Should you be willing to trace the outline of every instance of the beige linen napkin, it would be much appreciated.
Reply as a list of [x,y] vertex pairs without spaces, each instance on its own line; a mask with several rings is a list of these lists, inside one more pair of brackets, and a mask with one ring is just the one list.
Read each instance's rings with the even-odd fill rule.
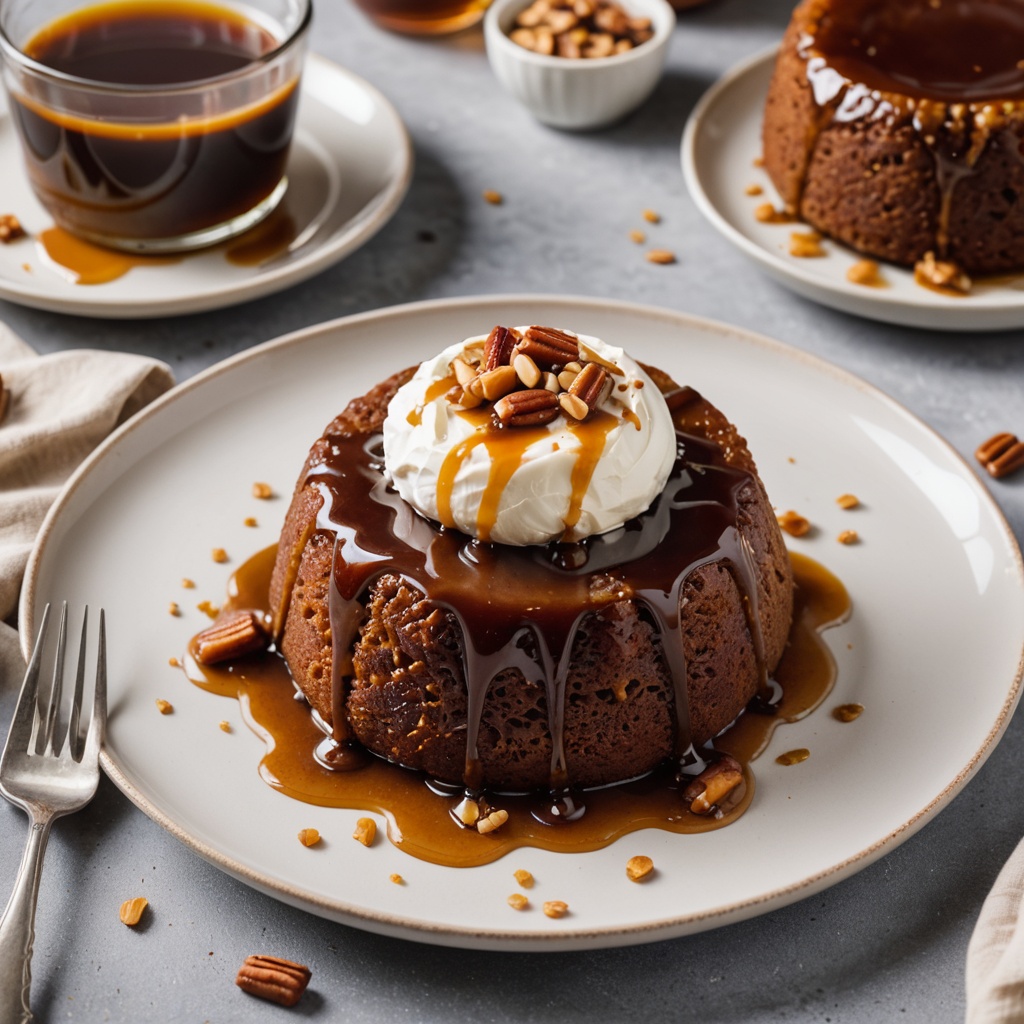
[[114,429],[175,383],[169,367],[153,359],[129,354],[89,350],[73,350],[39,356],[8,327],[0,323],[0,377],[7,392],[6,412],[0,420],[0,686],[19,685],[24,668],[13,623],[25,567],[42,519],[67,478],[78,465]]
[[1024,840],[1022,840],[1001,871],[984,903],[968,948],[966,971],[967,1009],[966,1024],[1017,1024],[1024,1021],[1024,920],[1021,915],[1024,908]]

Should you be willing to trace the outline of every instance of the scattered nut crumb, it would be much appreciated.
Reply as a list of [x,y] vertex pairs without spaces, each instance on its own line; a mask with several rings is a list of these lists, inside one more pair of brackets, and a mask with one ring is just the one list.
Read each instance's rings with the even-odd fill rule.
[[181,611],[180,607],[178,603],[171,601],[168,610],[170,615],[177,617],[181,615]]
[[14,214],[2,214],[0,217],[0,241],[4,244],[8,244],[26,236],[26,233],[19,220]]
[[819,258],[827,255],[826,251],[821,244],[822,238],[821,234],[815,231],[808,232],[791,232],[788,250],[790,255],[797,258]]
[[756,156],[752,161],[752,166],[759,168],[764,167],[764,160],[763,156]]
[[634,229],[629,232],[629,239],[637,244],[643,244],[646,240],[646,235],[642,230]]
[[183,578],[181,582],[182,587],[186,589],[194,589],[196,585],[192,579],[188,578]]
[[357,820],[355,831],[353,833],[353,838],[366,847],[370,847],[373,843],[376,836],[377,826],[374,819],[366,817],[362,817]]
[[954,262],[936,259],[934,252],[929,252],[914,265],[914,281],[920,285],[953,297],[960,297],[969,293],[972,286],[971,278]]
[[833,717],[839,721],[846,723],[854,721],[863,713],[864,709],[863,705],[856,703],[851,703],[836,706],[832,712]]
[[243,520],[243,524],[247,527],[251,527],[250,528],[258,526],[258,522],[256,518],[251,516],[247,517]]
[[143,897],[136,897],[125,901],[120,905],[119,916],[122,923],[129,927],[135,927],[140,923],[142,916],[148,905],[148,900]]
[[792,223],[795,219],[793,215],[786,211],[777,209],[772,203],[767,202],[757,206],[754,211],[754,216],[756,220],[762,223]]
[[175,656],[171,656],[168,660],[168,665],[173,668],[177,668],[181,667],[181,663],[179,659]]
[[255,482],[252,486],[252,496],[258,499],[265,500],[273,498],[273,489],[268,483],[262,482]]
[[804,517],[792,510],[788,510],[776,518],[780,527],[791,536],[798,537],[804,536],[810,532],[811,528],[810,522]]
[[662,218],[659,213],[651,209],[645,209],[642,214],[644,220],[649,223],[656,224],[660,223]]
[[197,604],[197,609],[205,614],[211,619],[215,619],[220,612],[220,608],[207,599],[202,601]]
[[514,893],[508,897],[507,902],[512,909],[519,911],[523,911],[529,907],[529,900],[524,894],[518,893]]
[[287,1007],[295,1006],[311,981],[311,972],[307,966],[277,957],[261,955],[251,955],[246,958],[235,979],[235,984],[247,993]]
[[806,748],[798,748],[779,755],[775,759],[776,763],[785,766],[791,766],[802,762],[808,759],[810,755],[810,751]]
[[507,810],[499,809],[493,811],[486,816],[479,819],[476,824],[477,831],[481,834],[488,834],[495,831],[507,822],[509,816]]
[[648,262],[663,265],[674,264],[678,260],[672,251],[660,249],[648,250],[645,257]]
[[563,901],[557,900],[547,901],[543,904],[543,913],[550,918],[560,918],[564,916],[568,913],[568,904]]
[[218,728],[223,732],[228,733],[232,733],[232,727],[230,722],[226,720],[220,720]]
[[215,563],[223,563],[228,561],[228,556],[225,549],[219,547],[212,549],[211,556]]
[[321,837],[319,831],[314,828],[304,828],[298,832],[297,838],[302,845],[306,847],[311,847],[317,845],[320,841]]
[[850,493],[845,493],[836,498],[836,503],[841,508],[845,510],[850,510],[858,507],[860,503],[858,498],[854,495]]
[[745,194],[748,196],[759,196],[763,194],[763,188],[760,184],[752,183],[745,187]]
[[869,259],[861,259],[850,266],[846,272],[846,277],[849,282],[868,287],[885,287],[888,283],[881,273],[880,267],[877,261]]
[[492,205],[501,205],[504,200],[503,194],[495,190],[484,190],[482,194],[483,199],[488,203]]
[[519,885],[524,888],[529,889],[533,887],[534,883],[534,877],[531,872],[524,869],[519,869],[514,872],[514,876]]
[[174,709],[172,704],[166,700],[162,699],[157,699],[155,702],[158,710],[160,714],[165,715],[171,714]]
[[389,876],[389,880],[393,883],[397,885],[404,885],[406,884],[405,880],[401,874],[394,873]]
[[626,865],[626,872],[627,876],[631,881],[640,882],[648,878],[653,873],[654,867],[653,861],[649,856],[639,855],[630,858]]
[[856,530],[848,529],[839,533],[837,537],[837,542],[847,545],[855,544],[859,542],[859,536]]

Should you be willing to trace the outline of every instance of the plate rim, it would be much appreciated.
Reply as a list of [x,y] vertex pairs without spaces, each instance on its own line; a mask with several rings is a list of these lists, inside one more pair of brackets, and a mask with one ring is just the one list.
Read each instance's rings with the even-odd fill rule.
[[[1007,727],[1024,685],[1024,646],[1013,677],[991,728],[965,765],[923,807],[883,837],[838,862],[786,886],[701,911],[629,924],[541,933],[512,928],[480,928],[425,922],[378,910],[359,907],[275,879],[241,863],[188,832],[141,793],[108,750],[100,756],[104,770],[118,788],[151,819],[207,861],[254,888],[281,901],[330,919],[378,933],[440,945],[470,948],[499,948],[512,951],[565,951],[639,944],[667,939],[745,919],[811,896],[874,862],[898,842],[911,836],[958,794],[988,758]],[[162,395],[111,434],[80,465],[65,484],[46,515],[29,558],[19,608],[19,637],[27,661],[30,637],[34,635],[37,577],[48,543],[64,509],[97,466],[129,436],[166,407],[237,367],[268,353],[365,323],[413,318],[424,313],[508,303],[543,303],[660,319],[713,334],[733,336],[811,366],[872,397],[923,432],[957,462],[973,484],[972,488],[1001,532],[1013,563],[1015,584],[1024,594],[1024,554],[1001,508],[960,453],[933,428],[873,384],[823,358],[749,329],[668,308],[604,298],[526,293],[493,294],[424,300],[343,316],[281,335],[219,361]]]
[[[772,278],[803,297],[849,314],[894,324],[931,330],[985,332],[1018,328],[1024,324],[1024,295],[1014,292],[996,300],[987,294],[985,306],[966,306],[971,297],[951,298],[919,287],[920,294],[899,295],[817,275],[800,265],[792,264],[750,238],[730,222],[713,201],[698,167],[697,149],[707,118],[721,99],[750,79],[765,73],[779,52],[779,44],[771,44],[733,65],[702,94],[687,120],[680,145],[681,168],[687,189],[696,206],[717,231]],[[834,240],[830,241],[853,255],[855,251]],[[886,263],[886,267],[904,272],[906,268]]]
[[[304,73],[311,68],[347,81],[368,96],[384,117],[396,140],[394,155],[399,160],[394,172],[386,175],[386,185],[379,194],[361,208],[353,220],[363,216],[373,207],[373,214],[351,234],[344,231],[330,238],[299,259],[267,271],[259,270],[250,277],[204,295],[151,299],[124,297],[110,298],[95,290],[103,286],[80,285],[81,295],[48,295],[44,289],[22,289],[15,278],[0,276],[0,299],[25,307],[63,314],[103,319],[144,319],[184,315],[221,309],[268,296],[312,277],[348,256],[367,242],[391,220],[409,191],[414,171],[414,149],[409,131],[394,105],[376,86],[326,57],[312,52],[307,55]],[[295,131],[303,129],[301,100]],[[10,120],[10,110],[5,106],[0,117]],[[303,96],[310,92],[308,83],[303,82]]]

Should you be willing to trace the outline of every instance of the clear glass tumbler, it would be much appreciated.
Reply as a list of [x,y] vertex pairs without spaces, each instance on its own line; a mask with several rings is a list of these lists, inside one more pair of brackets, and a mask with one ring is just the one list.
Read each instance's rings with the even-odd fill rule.
[[4,58],[3,78],[12,117],[22,142],[26,168],[33,190],[61,228],[101,245],[130,251],[175,252],[204,246],[235,236],[272,212],[287,188],[285,170],[294,124],[311,10],[311,0],[203,0],[92,0],[0,0],[0,45]]

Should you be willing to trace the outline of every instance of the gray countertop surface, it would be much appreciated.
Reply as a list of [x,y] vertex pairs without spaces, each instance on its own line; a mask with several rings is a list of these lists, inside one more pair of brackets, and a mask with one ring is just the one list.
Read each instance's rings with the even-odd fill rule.
[[[89,809],[57,824],[47,854],[37,924],[33,1002],[41,1021],[277,1021],[291,1017],[352,1022],[683,1021],[938,1022],[963,1018],[965,950],[984,895],[1024,830],[1024,802],[1011,795],[1024,770],[1024,728],[1018,716],[983,769],[946,810],[905,843],[849,879],[791,906],[696,936],[631,948],[557,954],[517,954],[440,948],[370,934],[287,907],[206,863],[138,810],[106,779]],[[762,275],[711,228],[689,197],[680,172],[680,138],[688,115],[704,90],[733,64],[779,40],[791,9],[787,0],[719,0],[679,18],[663,80],[649,102],[626,121],[601,133],[571,134],[544,128],[501,91],[488,66],[479,29],[443,39],[415,39],[381,32],[344,0],[322,0],[316,12],[313,49],[375,84],[395,105],[411,133],[417,160],[409,194],[394,217],[369,243],[337,265],[279,294],[221,311],[152,321],[101,321],[51,314],[3,303],[0,315],[41,353],[86,346],[152,354],[170,363],[179,381],[249,346],[327,319],[419,299],[512,292],[611,297],[662,306],[751,328],[833,362],[876,385],[945,437],[967,459],[981,440],[1002,429],[1024,433],[1024,346],[1019,333],[941,333],[888,326],[837,313],[797,297]],[[272,952],[312,965],[314,980],[302,1002],[291,1012],[244,996],[232,983],[239,964],[252,951]],[[24,815],[4,802],[0,806],[0,878],[13,878],[24,839]],[[652,266],[626,237],[648,207],[664,217],[651,238],[680,257],[674,266]],[[1024,538],[1024,476],[988,485],[1019,539]],[[142,884],[156,912],[146,930],[128,931],[117,921],[117,907]],[[5,721],[14,697],[6,682],[0,693]],[[504,193],[500,207],[482,201],[486,188]]]

